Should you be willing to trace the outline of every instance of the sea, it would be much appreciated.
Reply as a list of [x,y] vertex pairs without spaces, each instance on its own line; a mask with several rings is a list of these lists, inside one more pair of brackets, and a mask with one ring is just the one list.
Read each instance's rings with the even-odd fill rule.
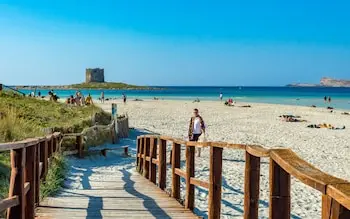
[[[102,91],[105,93],[105,98],[112,99],[120,99],[123,93],[127,96],[128,100],[139,99],[153,99],[155,98],[169,100],[193,100],[198,98],[202,101],[209,101],[218,100],[221,92],[223,95],[223,99],[233,98],[236,102],[281,104],[307,106],[314,105],[318,107],[324,107],[329,106],[340,109],[350,109],[350,88],[330,87],[247,87],[243,86],[229,87],[217,87],[171,86],[162,87],[157,85],[156,89],[145,90],[80,90],[85,96],[91,94],[93,98],[99,98]],[[65,98],[75,94],[76,90],[53,90],[60,98]],[[324,96],[331,97],[331,103],[324,102]],[[46,95],[50,90],[40,90],[42,95]],[[30,90],[19,90],[25,93],[30,93]]]

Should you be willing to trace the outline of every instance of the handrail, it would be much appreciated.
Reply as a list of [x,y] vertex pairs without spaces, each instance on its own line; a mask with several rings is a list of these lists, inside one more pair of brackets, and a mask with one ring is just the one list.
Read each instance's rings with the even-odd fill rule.
[[[171,196],[176,199],[180,199],[180,177],[184,178],[186,182],[185,207],[192,210],[194,207],[194,186],[199,186],[209,190],[209,200],[208,218],[220,218],[221,199],[222,149],[231,149],[244,150],[246,154],[244,194],[244,218],[254,219],[258,219],[259,196],[260,184],[260,158],[267,157],[270,159],[270,214],[269,218],[276,219],[290,218],[290,211],[291,199],[290,194],[291,180],[291,176],[322,193],[322,218],[350,218],[350,182],[330,175],[323,172],[301,158],[290,149],[282,148],[277,148],[267,149],[258,145],[235,144],[223,142],[195,142],[174,138],[168,136],[150,135],[142,135],[137,138],[137,158],[136,160],[138,171],[155,184],[157,179],[151,177],[158,171],[158,184],[161,189],[165,190],[166,170],[166,152],[165,147],[168,142],[172,142],[172,148],[170,153],[172,169],[171,190]],[[195,178],[194,173],[194,147],[210,147],[210,174],[208,182]],[[180,148],[183,144],[186,148],[186,170],[180,170]],[[150,150],[156,150],[159,146],[158,156],[150,155]],[[151,144],[148,142],[156,142],[157,144]]]
[[61,133],[56,132],[42,137],[34,138],[8,143],[4,143],[0,144],[0,152],[11,150],[11,176],[9,194],[8,198],[0,200],[0,212],[1,212],[7,209],[7,219],[22,219],[29,218],[34,219],[35,215],[35,206],[39,205],[40,181],[45,180],[48,170],[48,164],[50,160],[55,152],[60,152],[62,135]]

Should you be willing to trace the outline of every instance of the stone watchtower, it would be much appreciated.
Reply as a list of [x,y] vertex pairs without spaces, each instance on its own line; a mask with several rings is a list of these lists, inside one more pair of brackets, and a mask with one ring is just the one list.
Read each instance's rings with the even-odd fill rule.
[[101,82],[99,83],[105,82],[104,77],[104,69],[96,68],[87,68],[86,71],[86,83],[95,82]]

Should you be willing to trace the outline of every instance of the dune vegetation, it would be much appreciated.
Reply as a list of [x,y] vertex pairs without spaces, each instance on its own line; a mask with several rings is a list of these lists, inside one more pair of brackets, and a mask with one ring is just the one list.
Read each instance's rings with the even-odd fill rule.
[[[66,132],[80,132],[85,128],[91,126],[91,117],[94,115],[99,115],[100,120],[107,124],[109,123],[110,115],[106,114],[99,108],[94,106],[84,107],[69,106],[63,103],[52,102],[41,99],[27,97],[11,92],[0,91],[0,143],[16,141],[22,140],[27,138],[38,137],[46,135],[48,130]],[[57,191],[62,183],[64,178],[65,170],[65,162],[63,156],[55,154],[48,173],[46,182],[42,184],[41,191],[41,196],[47,196]],[[9,150],[5,152],[0,152],[0,199],[4,198],[8,196],[8,189],[10,174],[10,158]]]

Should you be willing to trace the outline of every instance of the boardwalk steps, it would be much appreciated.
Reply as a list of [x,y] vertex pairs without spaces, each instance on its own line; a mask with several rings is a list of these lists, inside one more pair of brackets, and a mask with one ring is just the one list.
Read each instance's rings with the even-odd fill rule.
[[113,173],[106,171],[95,172],[90,178],[89,182],[88,189],[64,189],[55,197],[46,198],[36,210],[36,215],[38,219],[57,219],[74,218],[79,219],[124,218],[197,218],[190,210],[187,210],[175,200],[155,185],[136,173],[134,174],[127,172],[126,175],[119,172]]

